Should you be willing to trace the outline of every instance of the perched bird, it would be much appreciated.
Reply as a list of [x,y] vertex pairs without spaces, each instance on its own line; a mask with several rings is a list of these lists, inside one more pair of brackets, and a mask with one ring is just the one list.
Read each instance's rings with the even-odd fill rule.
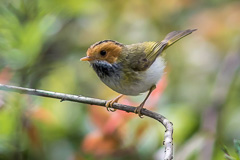
[[106,107],[109,112],[109,107],[112,107],[113,103],[117,102],[124,95],[128,95],[135,96],[147,91],[149,91],[146,97],[140,105],[136,107],[135,111],[141,118],[141,110],[152,91],[156,88],[156,84],[160,79],[164,72],[165,64],[164,60],[161,55],[161,53],[174,43],[184,37],[192,33],[197,29],[190,29],[182,31],[175,31],[171,32],[160,42],[145,42],[127,45],[118,42],[113,40],[104,40],[96,43],[90,46],[87,51],[87,56],[80,59],[82,61],[89,61],[92,67],[102,81],[104,83],[113,90],[121,94],[114,99],[106,102]]

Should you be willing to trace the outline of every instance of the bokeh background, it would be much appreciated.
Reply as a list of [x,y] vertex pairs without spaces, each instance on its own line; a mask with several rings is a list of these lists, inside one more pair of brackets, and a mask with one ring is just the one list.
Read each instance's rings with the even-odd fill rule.
[[[144,107],[160,113],[174,123],[174,157],[178,160],[203,160],[239,159],[240,145],[240,83],[240,1],[232,0],[132,0],[125,1],[119,0],[10,0],[0,0],[0,83],[86,96],[103,99],[111,99],[118,95],[101,82],[88,63],[78,61],[81,57],[85,56],[87,48],[95,42],[106,39],[112,39],[127,44],[148,41],[161,41],[166,34],[174,30],[180,30],[198,28],[196,32],[178,42],[168,49],[165,56],[167,62],[166,73]],[[145,117],[141,119],[135,114],[118,111],[111,113],[107,112],[105,108],[70,102],[60,102],[59,100],[0,91],[0,160],[40,160],[44,159],[49,160],[140,159],[161,159],[164,151],[163,142],[165,128],[155,120]],[[125,97],[119,102],[137,106],[143,99],[146,94],[135,97]]]

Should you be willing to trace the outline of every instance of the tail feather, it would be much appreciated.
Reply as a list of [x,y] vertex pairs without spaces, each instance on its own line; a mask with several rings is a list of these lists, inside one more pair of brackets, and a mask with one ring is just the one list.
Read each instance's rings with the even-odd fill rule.
[[167,45],[164,49],[164,50],[179,40],[184,37],[188,35],[197,30],[198,29],[187,29],[189,30],[179,31],[175,31],[171,32],[168,34],[167,35],[162,42],[165,43],[167,43]]
[[156,59],[160,54],[170,46],[182,38],[188,35],[197,30],[198,29],[187,29],[189,30],[179,31],[175,31],[171,32],[160,42],[154,43],[153,47],[149,53],[147,53],[146,57],[147,61],[145,61],[146,64],[142,63],[144,62],[138,62],[141,64],[143,65],[140,65],[145,67],[141,67],[137,69],[140,70],[144,70],[150,66]]

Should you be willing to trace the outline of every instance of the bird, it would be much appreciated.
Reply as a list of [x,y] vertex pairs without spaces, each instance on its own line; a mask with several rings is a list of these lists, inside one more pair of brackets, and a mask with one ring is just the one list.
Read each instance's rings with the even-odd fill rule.
[[82,61],[89,61],[90,65],[96,73],[100,80],[109,87],[116,92],[121,94],[115,98],[111,100],[107,101],[105,105],[108,111],[116,111],[109,109],[113,107],[113,103],[117,103],[123,95],[136,96],[140,94],[148,91],[147,95],[140,105],[135,108],[134,112],[142,118],[141,110],[143,109],[145,103],[152,92],[156,87],[157,82],[159,81],[164,73],[165,63],[162,53],[164,51],[173,44],[179,40],[197,30],[198,29],[186,29],[188,30],[177,31],[173,31],[167,34],[163,40],[159,42],[149,41],[127,45],[118,42],[114,40],[104,40],[97,42],[90,46],[86,53],[88,55],[80,59]]

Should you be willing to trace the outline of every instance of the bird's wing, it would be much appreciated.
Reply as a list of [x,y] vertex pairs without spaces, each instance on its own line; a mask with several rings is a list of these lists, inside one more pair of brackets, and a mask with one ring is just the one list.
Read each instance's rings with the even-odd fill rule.
[[187,29],[189,30],[179,31],[175,31],[171,32],[160,42],[145,42],[146,49],[145,50],[145,55],[140,57],[136,57],[138,58],[138,65],[133,65],[132,68],[137,71],[143,71],[150,67],[152,64],[160,54],[170,46],[182,38],[190,34],[195,31],[197,30],[195,29]]

